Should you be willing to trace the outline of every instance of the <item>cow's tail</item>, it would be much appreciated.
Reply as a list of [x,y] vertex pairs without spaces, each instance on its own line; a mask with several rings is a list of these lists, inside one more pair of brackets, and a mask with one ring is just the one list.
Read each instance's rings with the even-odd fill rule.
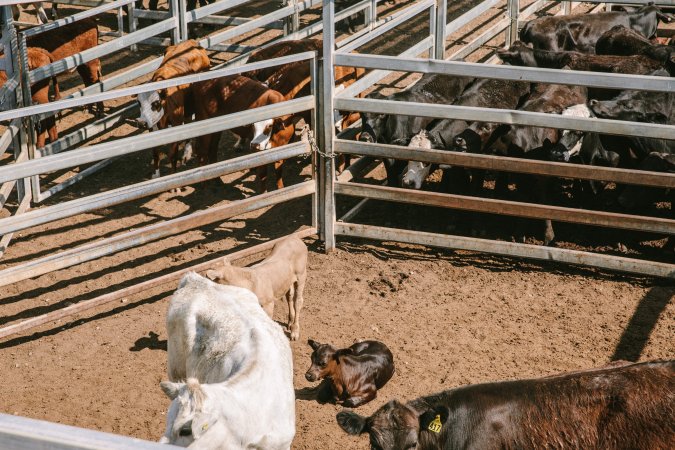
[[[61,99],[59,86],[58,81],[56,75],[51,76],[54,92],[54,101],[57,101]],[[54,59],[50,52],[46,52],[48,56],[50,63],[54,63]],[[57,115],[60,116],[61,111],[59,111]]]

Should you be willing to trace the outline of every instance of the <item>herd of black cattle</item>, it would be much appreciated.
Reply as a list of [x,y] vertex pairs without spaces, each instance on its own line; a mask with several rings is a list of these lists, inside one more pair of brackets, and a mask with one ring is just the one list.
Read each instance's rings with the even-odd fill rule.
[[[362,129],[358,139],[363,141],[455,151],[662,172],[675,172],[675,141],[635,136],[617,136],[515,125],[445,119],[377,114],[362,114]],[[520,33],[520,40],[497,53],[505,64],[535,67],[670,77],[675,75],[675,38],[666,45],[657,43],[655,35],[659,21],[669,22],[675,17],[651,4],[635,10],[578,15],[540,17],[525,24]],[[426,74],[417,83],[405,90],[386,97],[376,94],[370,96],[401,101],[506,109],[663,124],[675,124],[674,92],[621,91],[580,86],[539,84],[497,79],[472,79],[446,75]],[[391,159],[385,161],[388,185],[420,189],[425,178],[434,168],[425,164]],[[615,209],[633,213],[662,198],[665,190],[638,186],[618,186],[611,191]],[[482,191],[485,173],[457,167],[443,167],[442,191],[456,194],[477,194]],[[532,193],[538,202],[545,202],[552,180],[534,176],[497,174],[494,195],[508,195],[508,185],[514,183],[522,193]],[[608,182],[586,181],[577,184],[575,200],[587,207],[596,204],[592,199],[606,189]],[[550,220],[545,222],[544,243],[549,244],[555,238]],[[670,250],[675,239],[670,239],[666,247]]]

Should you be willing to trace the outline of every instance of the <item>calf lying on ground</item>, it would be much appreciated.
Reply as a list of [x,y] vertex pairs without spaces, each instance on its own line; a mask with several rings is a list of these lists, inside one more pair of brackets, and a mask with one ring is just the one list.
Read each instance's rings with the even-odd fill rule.
[[617,25],[622,25],[635,31],[647,38],[651,38],[655,33],[660,20],[668,22],[672,20],[673,15],[664,13],[651,3],[631,12],[608,12],[592,14],[582,14],[541,17],[527,22],[520,32],[520,39],[525,42],[530,43],[536,48],[555,51],[562,50],[574,50],[594,54],[596,42],[603,33]]
[[[98,45],[98,31],[97,24],[94,18],[87,18],[27,38],[27,47],[41,48],[50,53],[54,61],[61,60]],[[77,70],[85,86],[89,86],[99,82],[101,77],[101,61],[97,58],[77,66]],[[96,103],[96,110],[91,104],[88,108],[91,113],[95,113],[97,117],[102,117],[104,113],[104,107],[103,102]]]
[[273,316],[275,301],[283,296],[287,299],[289,311],[289,327],[291,340],[298,340],[300,332],[300,313],[303,303],[303,293],[307,275],[307,261],[308,251],[303,241],[295,236],[289,236],[279,241],[274,247],[270,255],[261,262],[250,267],[234,267],[226,260],[221,268],[207,271],[207,277],[219,283],[237,286],[248,289],[255,293],[262,307],[271,319]]
[[617,449],[672,449],[675,444],[675,429],[672,425],[675,408],[675,361],[644,363],[564,374],[545,378],[487,383],[460,387],[417,399],[404,404],[394,400],[386,404],[368,418],[346,410],[337,414],[337,420],[342,429],[351,435],[370,434],[371,448],[384,450],[403,449],[458,449],[475,450],[564,448],[608,450]]
[[[178,126],[190,121],[195,111],[195,100],[190,83],[141,94],[137,95],[141,113],[137,123],[146,128],[165,129],[172,126]],[[166,80],[209,70],[210,62],[207,52],[194,40],[188,40],[177,45],[167,47],[162,62],[152,75],[151,82]],[[177,153],[180,142],[173,142],[170,147],[168,157],[171,163],[173,174],[177,170],[178,162]],[[153,178],[160,177],[160,158],[159,149],[153,149]],[[188,142],[185,149],[183,160],[189,159],[192,145]]]
[[375,341],[363,341],[344,349],[336,349],[329,344],[321,344],[310,339],[308,343],[313,350],[311,357],[312,364],[305,374],[305,378],[311,382],[324,379],[329,383],[323,385],[323,389],[319,394],[319,399],[324,401],[329,399],[348,407],[357,407],[374,399],[377,393],[377,389],[381,389],[392,377],[395,371],[392,353],[383,343]]
[[[33,104],[44,104],[49,102],[49,85],[51,80],[54,87],[55,100],[60,100],[59,86],[56,77],[51,77],[35,83],[31,86],[31,99]],[[46,142],[47,132],[52,143],[56,141],[58,137],[58,133],[55,116],[52,116],[36,124],[37,134],[36,147],[40,148],[45,146]],[[53,62],[52,56],[46,51],[40,48],[29,47],[27,50],[29,71],[40,67],[45,66]],[[0,89],[7,81],[7,76],[5,71],[0,71]],[[4,58],[4,54],[0,57]]]
[[222,449],[258,449],[289,450],[295,431],[295,419],[292,356],[290,346],[280,327],[262,312],[254,293],[238,287],[218,285],[192,272],[185,275],[171,299],[167,315],[168,345],[168,373],[170,381],[161,382],[161,388],[172,401],[167,414],[167,427],[160,442],[211,450]]

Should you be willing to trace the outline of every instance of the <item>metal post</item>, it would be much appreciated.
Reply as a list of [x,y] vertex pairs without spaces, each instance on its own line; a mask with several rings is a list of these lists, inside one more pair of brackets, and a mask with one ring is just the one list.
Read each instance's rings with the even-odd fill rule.
[[[18,54],[22,72],[21,94],[22,98],[22,106],[28,106],[32,105],[31,84],[30,84],[28,59],[26,37],[20,32],[18,39]],[[29,159],[34,159],[40,157],[35,150],[36,138],[35,134],[36,124],[39,124],[39,116],[29,116],[22,120],[21,135],[20,139],[23,153],[24,149],[28,154]],[[40,180],[38,175],[31,176],[31,182],[33,194],[33,198],[39,201],[40,191]]]
[[117,9],[117,21],[118,33],[118,37],[122,37],[124,33],[124,25],[123,12],[123,8],[121,7]]
[[508,8],[507,15],[510,20],[510,24],[506,32],[505,39],[505,43],[508,48],[513,43],[518,39],[518,27],[519,5],[519,0],[508,0]]
[[447,0],[437,0],[436,11],[436,25],[434,42],[435,46],[434,53],[434,58],[437,59],[443,60],[445,55],[446,28],[447,12]]
[[335,174],[333,147],[334,134],[333,111],[335,82],[334,77],[335,23],[334,24],[335,7],[334,0],[324,0],[323,5],[323,74],[320,93],[322,104],[321,116],[323,137],[323,153],[321,157],[324,174],[321,181],[324,194],[323,202],[321,228],[323,230],[325,250],[329,252],[335,249],[335,241],[334,228],[336,215],[334,190]]
[[573,6],[571,1],[566,1],[562,3],[563,14],[566,15],[567,15],[571,14],[572,6]]
[[371,0],[371,4],[369,10],[369,16],[370,16],[368,20],[370,29],[373,29],[377,21],[377,12],[378,0]]
[[290,32],[293,33],[299,30],[300,28],[300,15],[297,0],[290,0],[292,5],[294,6],[294,10],[293,14],[291,18],[291,23]]
[[429,8],[429,35],[432,41],[429,50],[429,59],[436,59],[436,47],[435,40],[437,25],[436,27],[437,15],[437,2],[433,2]]
[[[130,34],[136,32],[138,24],[138,20],[135,14],[135,2],[131,2],[131,3],[127,5],[128,25],[128,29]],[[136,52],[138,48],[136,44],[132,44],[130,48],[131,52]]]
[[184,41],[189,39],[188,32],[189,34],[186,17],[187,11],[186,0],[178,0],[179,21],[180,33],[180,41]]
[[175,45],[181,41],[182,29],[181,22],[185,20],[181,18],[181,10],[179,6],[179,0],[169,0],[169,11],[174,20],[174,26],[171,30],[171,36],[172,44]]
[[318,229],[319,218],[320,214],[320,185],[318,169],[319,160],[319,156],[312,147],[312,143],[311,139],[315,136],[321,138],[318,136],[319,124],[317,112],[319,108],[319,98],[318,84],[320,76],[320,66],[317,55],[309,61],[310,65],[310,85],[311,95],[317,100],[311,112],[311,127],[307,136],[310,144],[312,171],[312,178],[315,182],[315,191],[312,195],[312,214],[311,221],[312,227]]

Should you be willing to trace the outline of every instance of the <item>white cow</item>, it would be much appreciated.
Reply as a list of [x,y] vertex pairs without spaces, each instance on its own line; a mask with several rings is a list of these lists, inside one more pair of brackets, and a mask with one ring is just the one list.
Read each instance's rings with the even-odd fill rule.
[[258,303],[257,297],[247,289],[217,284],[195,273],[188,273],[182,280],[170,303],[167,318],[168,340],[168,373],[170,381],[161,382],[162,389],[172,401],[168,413],[165,433],[160,442],[202,449],[289,449],[295,433],[295,420],[292,357],[290,346],[280,326],[268,317]]

